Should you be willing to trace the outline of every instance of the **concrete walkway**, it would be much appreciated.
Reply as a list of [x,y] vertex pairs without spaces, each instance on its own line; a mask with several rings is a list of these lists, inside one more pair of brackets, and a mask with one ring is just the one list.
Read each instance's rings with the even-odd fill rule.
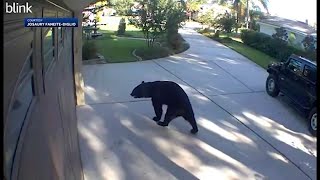
[[[309,135],[306,121],[296,113],[291,106],[287,104],[285,97],[271,98],[265,92],[266,71],[232,50],[195,32],[192,24],[187,24],[186,28],[181,29],[181,34],[190,44],[190,49],[181,54],[166,58],[142,62],[84,66],[83,73],[85,81],[86,105],[78,107],[77,113],[78,117],[79,139],[83,167],[86,180],[119,179],[137,180],[172,179],[190,180],[195,179],[270,179],[274,180],[281,179],[316,179],[316,139]],[[189,134],[190,126],[180,118],[175,119],[167,128],[160,127],[151,119],[154,115],[150,99],[133,99],[130,95],[133,88],[142,81],[169,80],[177,82],[185,89],[192,103],[200,132],[196,135]]]

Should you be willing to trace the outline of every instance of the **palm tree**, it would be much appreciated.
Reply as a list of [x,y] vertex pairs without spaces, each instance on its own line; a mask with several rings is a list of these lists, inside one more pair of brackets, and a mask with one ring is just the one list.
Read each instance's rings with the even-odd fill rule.
[[[246,13],[246,26],[248,29],[249,19],[249,1],[251,0],[233,0],[233,8],[236,12],[236,19],[238,24],[240,22],[240,18],[242,13],[245,9],[247,10]],[[269,0],[256,0],[251,2],[254,6],[255,2],[260,2],[265,10],[266,10],[269,15],[268,4]],[[225,2],[229,0],[220,0],[220,3],[227,3]]]
[[[249,24],[249,19],[250,21],[249,16],[250,18],[249,12],[250,8],[249,10],[249,1],[251,0],[246,0],[247,7],[246,20],[246,27],[248,30]],[[256,0],[261,3],[263,7],[267,12],[267,14],[269,14],[268,5],[268,1],[270,0]],[[255,3],[253,2],[252,2],[253,4]]]

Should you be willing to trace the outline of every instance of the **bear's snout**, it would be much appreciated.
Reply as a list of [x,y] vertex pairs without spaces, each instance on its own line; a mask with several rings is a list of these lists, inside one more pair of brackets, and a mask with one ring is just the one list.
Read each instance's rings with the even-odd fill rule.
[[135,98],[137,98],[132,92],[130,95]]

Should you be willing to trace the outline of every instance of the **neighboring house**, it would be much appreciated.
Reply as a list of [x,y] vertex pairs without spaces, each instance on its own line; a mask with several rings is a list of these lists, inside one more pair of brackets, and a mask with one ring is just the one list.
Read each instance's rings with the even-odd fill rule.
[[304,48],[302,42],[307,35],[312,35],[316,40],[317,38],[316,30],[312,27],[307,22],[296,21],[283,18],[274,16],[271,16],[265,19],[262,19],[257,22],[260,26],[260,32],[267,34],[271,36],[272,34],[276,33],[275,29],[277,28],[284,27],[286,30],[288,34],[288,39],[291,44],[297,47]]

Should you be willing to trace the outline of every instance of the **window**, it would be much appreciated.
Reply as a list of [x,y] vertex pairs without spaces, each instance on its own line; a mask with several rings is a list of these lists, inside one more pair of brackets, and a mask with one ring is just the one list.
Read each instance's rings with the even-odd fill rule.
[[34,96],[33,72],[32,67],[32,51],[31,51],[23,68],[20,74],[17,87],[14,94],[14,98],[13,103],[10,110],[8,114],[8,119],[5,126],[4,143],[4,154],[5,178],[10,179],[14,158],[20,135],[25,119],[29,110],[30,105]]
[[301,71],[302,63],[299,61],[295,59],[290,59],[290,61],[288,65],[289,70],[290,70],[294,73],[298,75],[301,75]]
[[314,68],[313,68],[307,65],[304,66],[303,76],[310,80],[310,81],[315,83],[316,81],[316,74],[317,74],[315,66]]
[[54,29],[52,28],[50,28],[45,30],[43,28],[44,34],[44,36],[42,42],[42,47],[43,65],[43,69],[46,70],[54,59],[54,44],[55,46],[54,39]]

